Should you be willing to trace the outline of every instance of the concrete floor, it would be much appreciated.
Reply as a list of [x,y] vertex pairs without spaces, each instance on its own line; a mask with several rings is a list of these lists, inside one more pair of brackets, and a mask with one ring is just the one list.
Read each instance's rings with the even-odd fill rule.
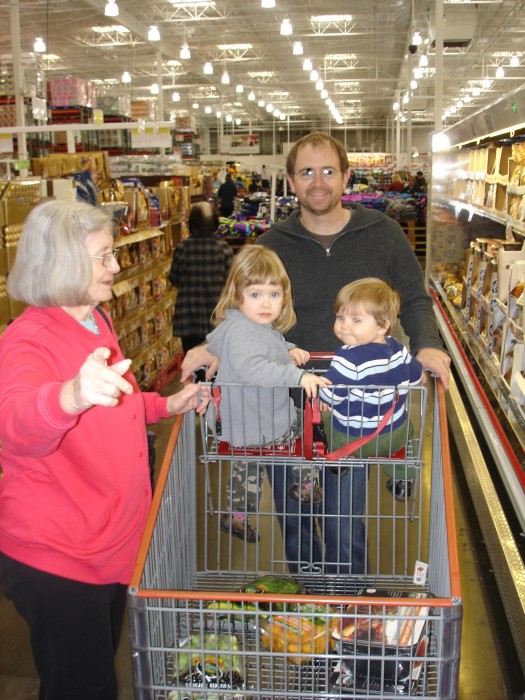
[[[496,629],[500,608],[494,605],[493,579],[468,501],[461,496],[463,487],[459,472],[455,480],[455,492],[458,545],[460,560],[464,612],[459,690],[459,700],[511,700],[523,696],[515,694],[509,683],[509,675],[517,673],[506,668],[504,655]],[[26,625],[0,591],[0,700],[36,700],[38,696],[38,679],[32,660]],[[116,660],[120,685],[119,700],[131,700],[134,696],[129,646],[126,626]],[[158,436],[157,447],[157,465],[164,453],[172,421],[163,421],[154,429]],[[176,387],[175,382],[162,393],[168,393]]]

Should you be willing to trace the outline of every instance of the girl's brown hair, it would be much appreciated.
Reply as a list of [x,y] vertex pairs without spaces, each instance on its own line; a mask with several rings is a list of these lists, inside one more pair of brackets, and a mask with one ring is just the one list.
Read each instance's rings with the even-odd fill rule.
[[248,286],[260,284],[269,284],[282,286],[283,291],[283,303],[281,312],[273,325],[277,330],[285,333],[296,324],[296,317],[292,303],[292,295],[291,284],[283,264],[277,254],[268,248],[260,245],[245,245],[234,258],[225,286],[212,316],[212,324],[217,325],[224,320],[226,311],[231,308],[238,308],[243,300],[243,292]]
[[394,326],[400,310],[400,294],[386,282],[378,278],[368,277],[354,281],[342,288],[338,294],[334,306],[336,314],[349,309],[356,311],[361,309],[373,316],[380,327],[391,330]]

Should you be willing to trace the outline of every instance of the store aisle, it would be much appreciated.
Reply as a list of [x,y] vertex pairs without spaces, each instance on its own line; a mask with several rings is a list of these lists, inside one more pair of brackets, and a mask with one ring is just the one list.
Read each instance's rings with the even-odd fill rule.
[[[480,548],[480,541],[468,502],[461,496],[463,487],[460,471],[455,480],[455,499],[464,611],[459,691],[459,700],[514,700],[513,696],[505,694],[504,679],[509,672],[501,662],[500,655],[505,651],[498,647],[498,638],[496,633],[497,614],[493,605],[490,584],[491,575],[487,568],[486,555]],[[26,625],[0,591],[0,699],[5,700],[36,700],[38,696],[38,680],[32,661]],[[126,626],[117,657],[117,665],[120,682],[119,700],[133,700],[132,672]],[[157,447],[157,463],[159,466],[165,450],[172,423],[170,419],[154,427],[158,436]],[[163,392],[170,393],[176,389],[176,381]],[[427,413],[433,414],[430,406]]]

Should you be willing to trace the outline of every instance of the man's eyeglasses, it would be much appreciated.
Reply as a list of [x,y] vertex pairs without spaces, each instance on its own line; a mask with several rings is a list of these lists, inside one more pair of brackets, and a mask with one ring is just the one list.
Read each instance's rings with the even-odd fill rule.
[[101,260],[103,266],[106,267],[109,263],[112,258],[118,261],[118,256],[120,251],[117,249],[115,249],[110,252],[100,256],[92,255],[88,256],[95,259]]
[[336,177],[341,171],[337,169],[330,167],[325,167],[318,171],[312,168],[304,168],[299,171],[295,173],[301,180],[308,181],[313,181],[316,176],[320,176],[324,180],[330,180]]

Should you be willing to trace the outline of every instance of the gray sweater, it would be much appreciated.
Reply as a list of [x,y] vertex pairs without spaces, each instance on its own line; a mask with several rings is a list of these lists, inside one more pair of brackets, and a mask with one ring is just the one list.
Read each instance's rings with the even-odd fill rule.
[[352,217],[328,249],[310,235],[299,220],[300,212],[295,210],[286,220],[277,222],[270,230],[259,237],[257,242],[274,250],[284,263],[292,283],[297,324],[287,335],[287,339],[310,351],[334,351],[341,343],[333,334],[335,315],[333,307],[337,293],[345,285],[359,278],[374,276],[389,282],[401,294],[401,307],[400,320],[404,330],[410,339],[410,351],[415,355],[422,347],[443,348],[433,313],[431,297],[426,292],[421,268],[400,225],[392,219],[375,210],[369,210],[358,204],[351,204]]
[[[274,440],[287,432],[296,418],[296,410],[290,398],[288,387],[298,385],[304,370],[297,367],[290,360],[288,350],[295,346],[286,342],[282,334],[270,326],[259,324],[248,319],[238,309],[229,309],[223,322],[207,336],[208,350],[221,358],[216,381],[221,387],[220,409],[222,429],[221,439],[235,446],[263,445]],[[215,424],[213,403],[209,403],[208,418]],[[231,386],[232,382],[244,386]]]

